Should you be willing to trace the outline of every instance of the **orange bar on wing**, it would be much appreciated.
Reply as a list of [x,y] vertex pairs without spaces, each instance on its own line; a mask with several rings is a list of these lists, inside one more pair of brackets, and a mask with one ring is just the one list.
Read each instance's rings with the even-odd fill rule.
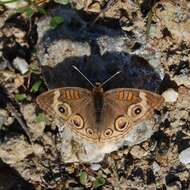
[[124,97],[129,101],[131,101],[133,98],[133,93],[129,92],[124,94],[127,94],[127,97]]
[[118,99],[121,100],[123,100],[124,96],[124,91],[122,90],[123,91],[119,91],[118,95]]

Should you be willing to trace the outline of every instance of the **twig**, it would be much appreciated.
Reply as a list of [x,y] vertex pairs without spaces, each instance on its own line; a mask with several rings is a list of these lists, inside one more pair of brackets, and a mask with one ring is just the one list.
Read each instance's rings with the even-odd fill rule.
[[118,0],[109,0],[103,9],[102,9],[98,15],[93,21],[90,26],[92,27],[98,20],[101,16],[103,13],[104,15],[106,11],[107,12],[112,6],[118,2]]
[[8,110],[18,122],[24,131],[28,138],[30,143],[31,143],[32,146],[33,144],[33,143],[31,139],[32,139],[32,138],[24,122],[19,115],[14,107],[11,103],[8,103],[7,106]]

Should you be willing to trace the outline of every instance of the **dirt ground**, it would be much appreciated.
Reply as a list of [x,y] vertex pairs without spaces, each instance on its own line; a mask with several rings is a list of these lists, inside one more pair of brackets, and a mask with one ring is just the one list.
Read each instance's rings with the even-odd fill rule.
[[[49,1],[33,1],[35,2],[15,1],[14,3],[2,4],[0,0],[0,159],[0,189],[4,190],[17,189],[51,189],[60,190],[64,189],[75,190],[90,189],[139,190],[190,190],[190,184],[190,33],[190,2],[186,0],[118,0],[112,1],[97,0],[71,0],[69,4],[65,0]],[[151,121],[144,121],[139,127],[135,126],[125,139],[121,139],[117,142],[110,142],[103,146],[99,147],[83,140],[80,136],[74,134],[62,124],[58,118],[48,116],[36,102],[38,96],[49,89],[64,87],[80,87],[90,89],[89,84],[82,76],[73,69],[72,65],[77,66],[94,85],[98,81],[103,82],[119,70],[123,73],[111,80],[105,87],[106,91],[117,87],[143,89],[157,93],[164,97],[165,101],[160,109],[156,111]]]

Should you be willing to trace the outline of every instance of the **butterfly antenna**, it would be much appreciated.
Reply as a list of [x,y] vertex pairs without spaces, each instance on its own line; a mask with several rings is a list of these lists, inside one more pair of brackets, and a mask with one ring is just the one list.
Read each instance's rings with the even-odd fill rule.
[[90,80],[75,66],[73,64],[72,67],[80,73],[89,83],[93,88],[94,86]]
[[103,86],[112,79],[116,76],[121,73],[121,71],[117,71],[116,73],[111,76],[111,77],[104,81],[101,85],[101,88]]

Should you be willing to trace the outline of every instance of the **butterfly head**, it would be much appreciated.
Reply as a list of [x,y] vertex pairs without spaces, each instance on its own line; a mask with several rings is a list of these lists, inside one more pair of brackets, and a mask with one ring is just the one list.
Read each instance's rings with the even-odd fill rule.
[[103,88],[100,82],[96,82],[95,86],[93,88],[93,94],[102,93],[104,92]]

